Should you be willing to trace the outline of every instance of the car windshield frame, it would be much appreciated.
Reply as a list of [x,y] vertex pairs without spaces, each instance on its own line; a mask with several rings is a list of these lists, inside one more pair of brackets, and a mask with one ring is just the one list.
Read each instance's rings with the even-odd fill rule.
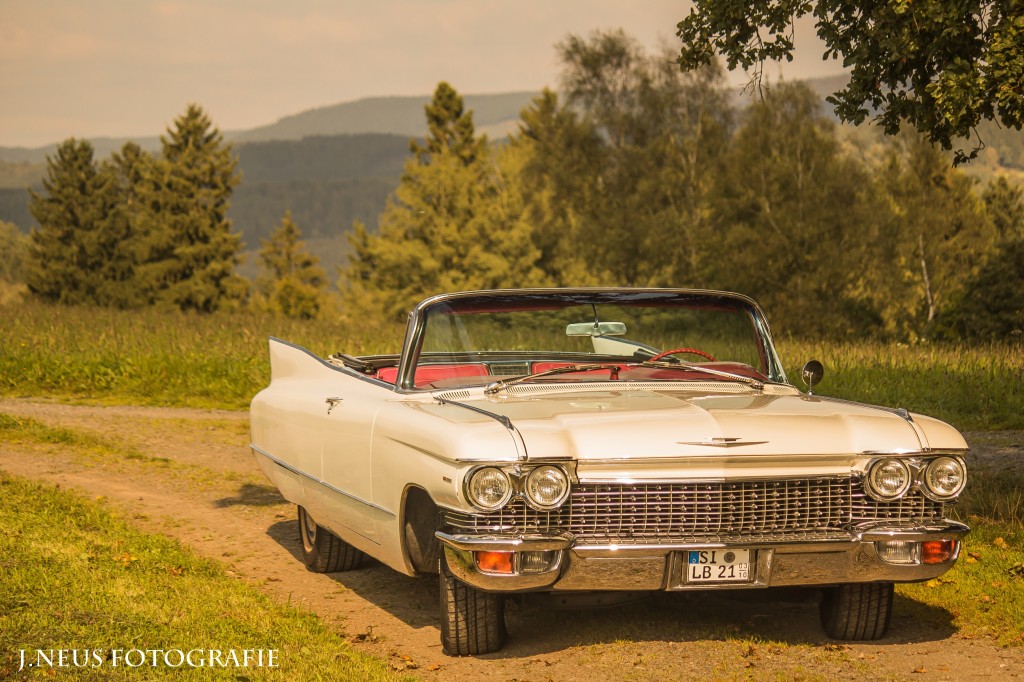
[[[473,291],[444,294],[425,299],[411,311],[395,384],[396,391],[415,393],[438,391],[436,386],[416,386],[414,379],[417,365],[422,357],[428,322],[432,313],[449,314],[496,313],[555,310],[583,306],[613,306],[648,308],[715,308],[741,311],[748,315],[765,376],[770,383],[789,384],[773,343],[769,327],[762,311],[753,300],[740,294],[708,290],[675,289],[599,288],[577,288],[573,289],[530,289]],[[686,372],[680,372],[679,381],[687,381]]]

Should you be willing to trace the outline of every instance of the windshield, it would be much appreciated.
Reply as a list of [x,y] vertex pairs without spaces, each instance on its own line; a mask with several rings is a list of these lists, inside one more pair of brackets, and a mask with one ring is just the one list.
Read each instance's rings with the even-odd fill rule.
[[[539,293],[505,292],[443,298],[421,309],[409,387],[432,389],[482,385],[502,378],[544,375],[529,379],[536,382],[625,381],[727,381],[730,374],[766,381],[786,381],[754,306],[744,298],[715,293],[662,291],[575,292],[569,293]],[[571,371],[571,365],[597,363],[611,366]],[[706,373],[694,371],[693,367],[712,370]]]

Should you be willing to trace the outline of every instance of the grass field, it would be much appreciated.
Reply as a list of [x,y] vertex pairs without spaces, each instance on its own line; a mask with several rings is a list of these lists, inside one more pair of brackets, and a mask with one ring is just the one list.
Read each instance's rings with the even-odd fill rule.
[[[0,474],[0,573],[4,587],[0,592],[0,677],[43,679],[55,672],[82,680],[141,679],[167,676],[187,680],[396,680],[383,662],[356,651],[310,613],[278,604],[251,586],[228,576],[220,565],[200,558],[167,537],[142,533],[97,504],[48,486]],[[201,651],[264,651],[264,667],[191,667],[181,664],[179,652]],[[22,670],[21,651],[28,650],[31,663],[36,651],[76,650],[78,664]],[[140,654],[128,652],[160,649],[157,665],[137,665]],[[211,661],[209,655],[196,653],[192,662]],[[276,667],[269,667],[271,649]]]
[[[0,395],[53,398],[58,400],[242,409],[269,378],[266,338],[273,335],[302,345],[321,355],[342,351],[354,355],[399,351],[405,327],[362,319],[303,322],[253,313],[228,313],[206,316],[154,311],[124,311],[45,305],[31,302],[0,306]],[[783,339],[777,344],[791,381],[799,386],[799,371],[805,361],[815,357],[825,364],[826,375],[819,394],[904,408],[943,419],[964,430],[1024,429],[1024,344],[973,347],[934,345],[909,346],[876,342],[810,342]]]

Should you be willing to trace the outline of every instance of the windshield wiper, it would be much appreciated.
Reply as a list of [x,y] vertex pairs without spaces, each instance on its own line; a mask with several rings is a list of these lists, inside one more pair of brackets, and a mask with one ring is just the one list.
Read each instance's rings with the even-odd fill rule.
[[534,379],[554,375],[605,369],[610,371],[612,381],[617,379],[622,366],[613,364],[578,364],[563,367],[559,367],[539,372],[491,382],[485,386],[484,391],[485,395],[493,395],[513,385]]
[[676,363],[657,361],[646,361],[641,363],[643,366],[670,369],[699,372],[730,379],[742,382],[757,390],[763,390],[765,385],[762,381],[746,376],[723,371],[702,366],[685,363]]

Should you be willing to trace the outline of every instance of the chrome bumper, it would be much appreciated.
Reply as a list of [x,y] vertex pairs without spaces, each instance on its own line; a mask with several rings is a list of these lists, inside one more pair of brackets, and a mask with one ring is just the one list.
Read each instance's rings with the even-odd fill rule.
[[[569,535],[495,536],[458,535],[438,532],[449,568],[460,581],[485,591],[514,592],[553,590],[613,591],[618,590],[697,590],[758,588],[776,586],[805,586],[863,582],[913,582],[927,580],[941,575],[954,565],[960,550],[960,538],[969,531],[967,525],[948,520],[943,526],[893,530],[880,525],[863,526],[852,530],[850,539],[788,543],[613,545],[577,545]],[[732,547],[754,550],[752,577],[746,582],[688,583],[686,576],[686,551]],[[936,540],[953,541],[951,558],[940,563],[897,564],[888,562],[879,555],[876,542],[923,542]],[[478,557],[481,552],[512,553],[512,573],[501,573],[480,568]],[[524,558],[540,556],[544,560],[527,562]]]

